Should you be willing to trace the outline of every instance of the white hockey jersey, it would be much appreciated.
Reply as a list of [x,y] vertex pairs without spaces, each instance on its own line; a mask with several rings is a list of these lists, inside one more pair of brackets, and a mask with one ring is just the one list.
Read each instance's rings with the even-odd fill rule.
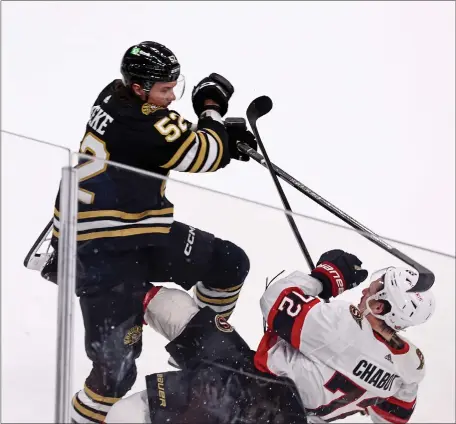
[[355,306],[345,301],[335,299],[328,304],[315,297],[322,291],[322,283],[308,275],[297,271],[270,285],[262,297],[260,303],[263,315],[269,327],[260,344],[255,357],[255,366],[262,371],[292,379],[295,383],[305,406],[310,414],[329,422],[360,412],[369,414],[373,422],[402,424],[409,420],[415,407],[418,384],[425,375],[424,360],[421,351],[404,338],[404,348],[400,350],[393,349],[381,336],[377,334]]

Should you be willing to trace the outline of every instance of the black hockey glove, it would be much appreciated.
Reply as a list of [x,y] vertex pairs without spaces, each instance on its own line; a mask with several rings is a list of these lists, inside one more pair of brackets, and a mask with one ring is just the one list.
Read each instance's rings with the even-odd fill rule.
[[357,286],[367,278],[368,272],[361,268],[362,263],[355,255],[336,249],[324,253],[320,258],[315,269],[311,271],[311,276],[318,279],[323,285],[323,290],[319,295],[324,299],[328,299],[332,296],[335,297],[345,291],[353,288]]
[[237,147],[238,142],[242,142],[245,143],[255,150],[258,148],[256,140],[253,134],[247,129],[246,122],[244,118],[226,118],[224,122],[229,137],[228,144],[231,158],[237,160],[246,162],[250,160],[249,156],[240,152]]
[[[234,88],[229,81],[220,75],[213,72],[210,76],[203,79],[193,88],[192,95],[192,102],[194,110],[198,117],[199,117],[204,110],[211,109],[217,110],[221,116],[225,115],[228,109],[228,103],[231,97],[234,92]],[[218,106],[211,105],[206,107],[205,100],[213,100]]]

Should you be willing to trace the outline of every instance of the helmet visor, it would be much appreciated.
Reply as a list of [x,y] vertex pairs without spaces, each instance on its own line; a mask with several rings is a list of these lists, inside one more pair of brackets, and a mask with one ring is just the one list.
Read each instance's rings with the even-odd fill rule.
[[177,83],[173,90],[174,91],[174,95],[176,98],[176,100],[180,100],[182,98],[185,91],[185,78],[183,74],[180,74],[177,80],[176,81]]
[[166,107],[174,101],[182,98],[185,88],[185,77],[181,74],[176,81],[164,82],[158,82],[154,83],[151,89],[150,94],[151,95],[150,99],[151,103],[155,104],[159,106],[166,106]]
[[387,267],[376,271],[371,274],[371,277],[370,282],[375,281],[380,279],[383,283],[384,282],[384,278],[386,274],[386,271],[391,267]]

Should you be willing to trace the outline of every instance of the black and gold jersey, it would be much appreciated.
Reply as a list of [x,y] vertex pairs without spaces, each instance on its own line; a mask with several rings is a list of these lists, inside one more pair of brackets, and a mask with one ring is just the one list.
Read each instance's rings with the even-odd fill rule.
[[[230,162],[228,147],[228,135],[222,123],[209,118],[201,118],[195,128],[175,111],[155,107],[130,94],[119,80],[114,80],[100,94],[93,105],[79,151],[85,154],[165,176],[172,170],[184,172],[212,172],[224,167]],[[97,160],[82,158],[78,166],[79,184],[78,201],[79,206],[77,230],[78,248],[80,252],[87,249],[118,250],[128,250],[138,246],[164,244],[173,220],[173,204],[165,197],[165,181]],[[59,236],[59,195],[55,202],[53,235],[55,244]]]

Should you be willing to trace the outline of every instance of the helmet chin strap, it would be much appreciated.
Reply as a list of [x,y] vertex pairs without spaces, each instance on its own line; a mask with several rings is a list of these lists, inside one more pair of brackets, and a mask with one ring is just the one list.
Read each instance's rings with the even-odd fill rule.
[[368,315],[370,314],[374,317],[383,321],[385,321],[385,317],[382,315],[378,315],[374,313],[370,307],[369,302],[372,300],[379,300],[379,293],[382,293],[380,292],[370,296],[366,299],[366,304],[365,309],[363,312],[363,317]]
[[[382,291],[370,296],[366,299],[366,305],[365,309],[362,314],[363,316],[364,317],[370,314],[375,318],[385,322],[386,326],[386,315],[381,315],[375,314],[372,310],[369,305],[370,300],[383,300],[381,299],[381,295]],[[400,331],[406,331],[404,330],[408,327],[403,327],[400,330]],[[398,329],[394,329],[390,327],[394,332],[399,331]]]
[[151,88],[148,89],[144,88],[143,87],[143,91],[145,94],[145,100],[148,104],[148,101],[150,93]]

